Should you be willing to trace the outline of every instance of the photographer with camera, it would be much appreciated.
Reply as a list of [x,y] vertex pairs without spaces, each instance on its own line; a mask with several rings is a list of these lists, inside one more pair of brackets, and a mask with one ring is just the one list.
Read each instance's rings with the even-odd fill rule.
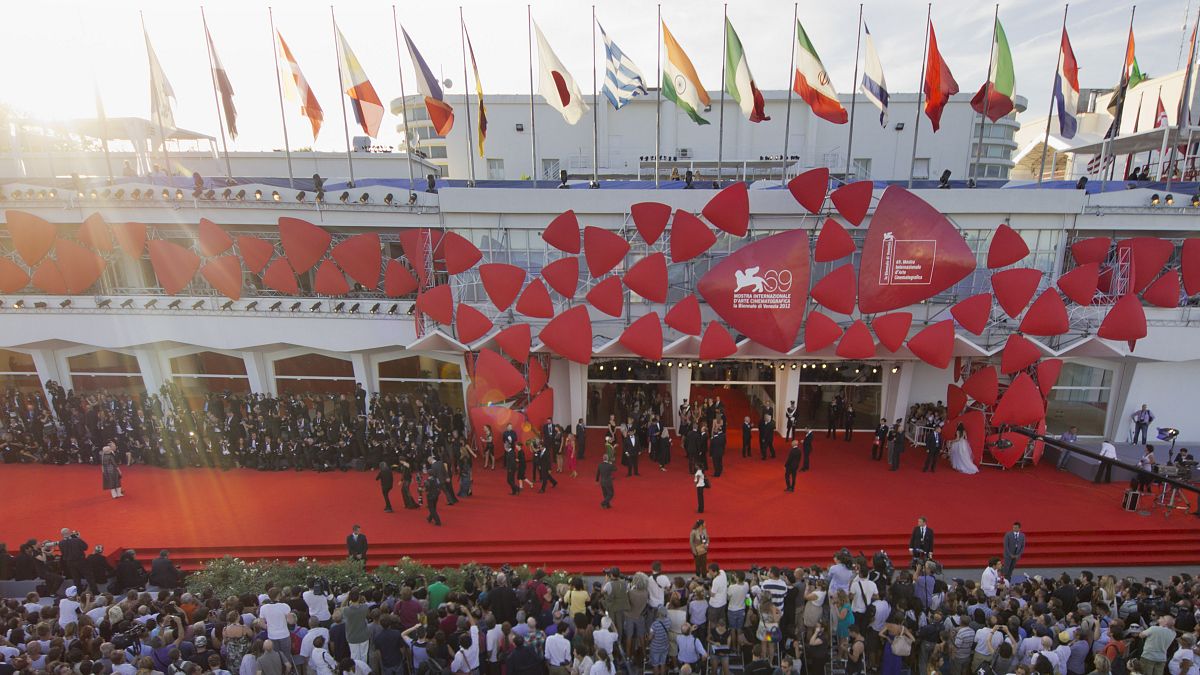
[[[72,580],[75,587],[82,590],[84,587],[83,580],[86,576],[85,563],[88,548],[88,544],[80,536],[78,531],[74,531],[63,527],[60,531],[61,538],[57,545],[60,553],[63,576]],[[92,587],[93,591],[98,590]]]

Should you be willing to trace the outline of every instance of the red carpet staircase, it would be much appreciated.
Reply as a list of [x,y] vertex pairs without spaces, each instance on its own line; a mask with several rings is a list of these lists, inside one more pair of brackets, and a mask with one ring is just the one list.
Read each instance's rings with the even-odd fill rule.
[[[371,565],[387,564],[405,556],[438,567],[474,562],[495,566],[521,563],[582,573],[596,573],[615,564],[626,570],[646,569],[657,559],[671,572],[692,569],[685,533],[680,537],[652,539],[556,540],[515,542],[493,541],[452,543],[444,542],[398,545],[372,541],[370,552]],[[1087,566],[1194,565],[1200,558],[1200,542],[1192,531],[1145,529],[1126,532],[1030,532],[1030,543],[1020,565],[1027,568],[1053,568]],[[817,564],[827,567],[835,551],[844,546],[854,553],[886,550],[898,566],[907,563],[907,534],[831,536],[725,537],[715,539],[709,557],[730,569],[745,569],[755,564],[793,566]],[[346,556],[342,545],[293,545],[245,548],[172,548],[171,557],[186,570],[199,569],[206,560],[228,555],[248,560],[310,558],[335,561]],[[999,553],[1002,533],[937,534],[936,558],[947,568],[983,568],[990,557]]]

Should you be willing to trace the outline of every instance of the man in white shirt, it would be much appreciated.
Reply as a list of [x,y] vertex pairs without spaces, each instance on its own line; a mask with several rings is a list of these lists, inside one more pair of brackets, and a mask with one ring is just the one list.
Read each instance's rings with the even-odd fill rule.
[[290,633],[288,626],[287,619],[291,609],[289,605],[279,601],[280,589],[272,587],[267,594],[269,602],[260,606],[259,617],[265,621],[267,630],[267,637],[275,646],[275,650],[286,656],[290,655],[291,646]]
[[317,637],[322,637],[327,644],[330,638],[328,629],[320,626],[319,621],[316,616],[310,616],[309,623],[310,628],[305,635],[302,641],[300,649],[300,655],[306,662],[311,658],[314,647],[314,642]]
[[58,622],[60,626],[64,628],[73,623],[77,623],[81,611],[81,605],[78,601],[78,590],[76,586],[71,586],[66,591],[65,597],[59,601],[59,613]]
[[863,633],[868,623],[866,613],[869,605],[878,593],[878,587],[874,582],[867,578],[868,571],[865,564],[858,569],[858,577],[853,580],[850,585],[851,611],[854,615],[856,624]]
[[647,586],[648,601],[648,605],[653,608],[663,607],[665,603],[665,591],[671,587],[671,579],[662,573],[662,564],[658,561],[654,561],[651,566],[651,583]]
[[990,661],[995,651],[1004,640],[1004,634],[995,628],[995,618],[989,619],[989,625],[976,631],[975,636],[975,643],[972,664],[972,672],[977,672],[985,662]]
[[709,577],[711,581],[707,622],[709,626],[714,626],[717,619],[725,616],[726,609],[728,602],[728,580],[727,573],[714,562],[709,565]]
[[1094,483],[1111,483],[1112,464],[1110,460],[1117,460],[1116,448],[1110,441],[1106,440],[1101,443],[1100,454],[1102,458],[1096,474],[1094,478]]
[[500,644],[503,637],[503,629],[502,625],[497,624],[493,615],[489,613],[485,618],[484,622],[487,629],[485,633],[485,647],[489,664],[495,664],[492,669],[498,669],[498,660]]
[[618,637],[617,633],[612,630],[613,623],[610,617],[604,616],[601,620],[601,628],[593,632],[593,641],[597,650],[602,649],[611,654]]
[[330,599],[326,594],[322,583],[318,581],[313,588],[303,592],[302,597],[307,606],[310,617],[317,618],[321,626],[328,627],[331,621]]
[[[1190,633],[1182,633],[1178,639],[1179,647],[1168,664],[1169,675],[1200,675],[1200,647],[1196,646],[1195,636]],[[1184,661],[1188,662],[1188,669],[1184,670]]]
[[106,596],[101,596],[93,600],[94,607],[85,614],[92,620],[94,625],[99,625],[105,618],[108,611],[108,600]]
[[565,636],[570,627],[564,622],[560,622],[555,633],[546,638],[544,650],[544,657],[546,661],[551,675],[566,675],[569,671],[569,667],[572,663],[572,649],[570,640]]
[[997,588],[1000,583],[1000,571],[1001,559],[998,557],[991,557],[989,561],[988,565],[982,573],[980,586],[987,598],[994,598],[997,594]]

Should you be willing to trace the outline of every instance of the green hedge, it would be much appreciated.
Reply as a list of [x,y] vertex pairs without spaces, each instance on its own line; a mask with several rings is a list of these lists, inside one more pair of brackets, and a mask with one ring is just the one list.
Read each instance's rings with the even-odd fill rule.
[[[313,577],[322,577],[337,587],[368,587],[381,582],[399,584],[403,581],[422,575],[431,583],[437,574],[445,575],[450,588],[456,591],[462,590],[466,579],[472,576],[481,578],[499,571],[473,562],[457,567],[434,568],[407,557],[402,558],[394,565],[384,565],[369,571],[360,562],[348,560],[324,562],[303,558],[293,561],[268,560],[252,561],[226,556],[206,562],[203,570],[190,574],[187,579],[187,590],[194,593],[210,590],[218,597],[264,593],[269,587],[306,586]],[[552,588],[561,583],[567,583],[573,575],[561,570],[553,571],[547,570],[547,582]],[[525,565],[511,568],[521,581],[531,578],[536,569]]]

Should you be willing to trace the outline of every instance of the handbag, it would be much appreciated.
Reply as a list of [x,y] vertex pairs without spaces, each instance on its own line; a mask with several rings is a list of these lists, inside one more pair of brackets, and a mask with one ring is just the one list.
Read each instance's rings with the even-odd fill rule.
[[913,640],[909,635],[902,634],[892,639],[892,653],[897,656],[904,657],[911,656]]

